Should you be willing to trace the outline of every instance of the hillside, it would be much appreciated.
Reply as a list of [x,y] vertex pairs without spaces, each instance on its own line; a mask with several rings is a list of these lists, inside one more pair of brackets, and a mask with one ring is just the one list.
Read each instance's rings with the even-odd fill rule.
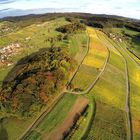
[[41,140],[46,139],[61,140],[100,140],[140,140],[140,112],[139,108],[140,104],[139,96],[140,86],[140,21],[117,16],[99,15],[86,14],[82,13],[53,13],[55,14],[32,15],[17,17],[9,17],[0,20],[0,108],[0,140],[14,140],[18,139],[27,140]]

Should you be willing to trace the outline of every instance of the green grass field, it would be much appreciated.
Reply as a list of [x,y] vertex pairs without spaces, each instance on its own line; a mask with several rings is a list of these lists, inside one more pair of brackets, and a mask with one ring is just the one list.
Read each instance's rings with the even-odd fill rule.
[[71,37],[70,38],[69,45],[69,49],[71,56],[75,57],[75,61],[76,59],[79,63],[81,58],[85,53],[87,48],[87,36],[85,32],[83,32],[83,33],[75,35]]

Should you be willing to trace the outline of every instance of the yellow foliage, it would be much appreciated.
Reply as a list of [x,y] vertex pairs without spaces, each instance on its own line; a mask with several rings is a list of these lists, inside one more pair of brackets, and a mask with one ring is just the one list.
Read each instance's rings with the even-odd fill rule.
[[85,59],[83,63],[83,64],[93,67],[97,68],[101,68],[103,65],[105,61],[105,59],[107,56],[107,52],[106,47],[102,44],[98,38],[94,29],[92,28],[87,28],[90,38],[89,50],[88,54]]

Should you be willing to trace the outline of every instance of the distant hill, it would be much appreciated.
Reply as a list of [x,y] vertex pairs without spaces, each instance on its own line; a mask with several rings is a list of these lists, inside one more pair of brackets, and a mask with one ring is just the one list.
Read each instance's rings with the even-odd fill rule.
[[106,25],[111,24],[113,26],[121,26],[119,25],[129,26],[133,28],[136,28],[140,30],[140,20],[129,18],[119,16],[111,15],[98,14],[82,13],[48,13],[44,14],[32,14],[24,16],[8,17],[7,17],[0,19],[0,21],[9,21],[22,25],[20,22],[21,20],[25,27],[33,23],[38,22],[45,22],[43,21],[54,19],[60,17],[69,17],[78,18],[82,19],[85,23],[89,24],[90,22],[94,23],[98,23],[97,22],[104,26],[108,26]]

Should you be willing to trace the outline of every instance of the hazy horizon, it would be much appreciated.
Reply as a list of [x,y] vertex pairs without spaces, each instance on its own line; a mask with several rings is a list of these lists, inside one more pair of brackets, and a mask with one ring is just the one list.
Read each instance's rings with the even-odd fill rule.
[[80,12],[85,13],[100,14],[115,15],[132,18],[136,19],[140,19],[140,1],[138,0],[100,0],[96,1],[92,0],[67,0],[69,1],[61,0],[50,0],[44,1],[46,0],[0,0],[0,18],[6,17],[9,16],[16,16],[32,14],[50,13],[57,12]]

